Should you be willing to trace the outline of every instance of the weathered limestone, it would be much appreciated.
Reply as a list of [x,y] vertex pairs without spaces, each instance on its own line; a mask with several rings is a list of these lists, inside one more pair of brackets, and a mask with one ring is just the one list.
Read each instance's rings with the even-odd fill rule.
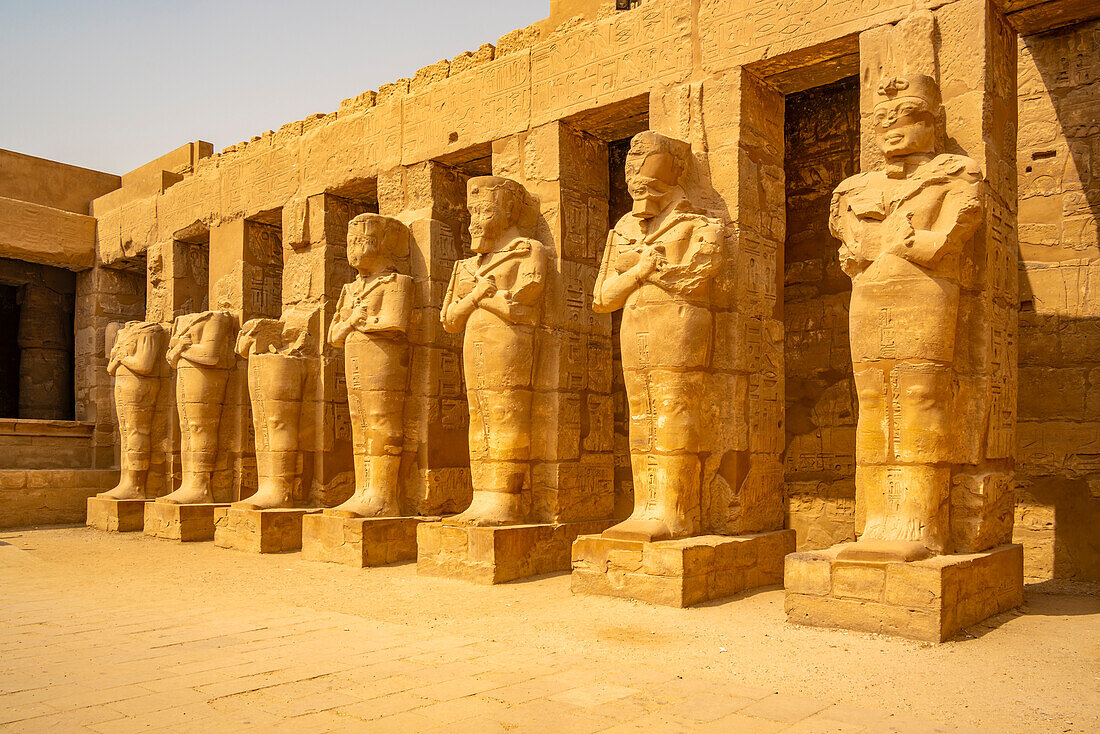
[[[579,177],[578,155],[604,164],[587,172],[606,171],[606,149],[557,123],[494,147],[494,168],[507,175],[522,175],[538,193],[535,197],[517,180],[500,176],[470,178],[468,186],[471,244],[476,256],[456,264],[443,303],[441,319],[447,331],[465,331],[463,359],[470,413],[470,454],[473,501],[465,513],[418,527],[418,572],[492,583],[569,568],[569,544],[577,535],[606,528],[612,507],[610,402],[596,390],[586,396],[589,372],[608,369],[611,350],[590,350],[591,337],[607,325],[595,323],[577,279],[594,277],[594,248],[589,248],[589,226],[569,238],[566,220],[583,201],[583,219],[589,217],[588,199],[601,196],[606,208],[606,177],[589,182]],[[582,413],[593,417],[587,437],[582,430]],[[592,446],[586,463],[582,446]],[[536,154],[541,143],[551,144]]]
[[[788,611],[790,619],[810,624],[866,628],[871,617],[888,627],[886,611],[849,601],[854,597],[888,605],[922,607],[928,620],[913,619],[899,633],[935,641],[1022,600],[1022,555],[1010,545],[1013,514],[1012,467],[1015,412],[1015,324],[1013,216],[1007,206],[997,143],[981,148],[986,136],[970,136],[985,159],[991,181],[974,158],[936,152],[943,109],[932,40],[938,18],[928,11],[913,13],[896,27],[867,32],[861,40],[866,60],[884,74],[869,96],[872,131],[884,161],[878,169],[847,178],[835,191],[829,227],[841,242],[841,265],[852,278],[851,347],[859,405],[856,440],[856,541],[824,554],[794,554],[787,565]],[[939,22],[949,34],[960,16],[976,15],[989,35],[986,53],[1006,53],[1004,20],[980,2],[943,10]],[[999,78],[996,68],[971,84],[997,115],[1015,102],[1014,79]],[[897,569],[934,557],[945,572],[935,604],[921,598],[912,574]],[[986,564],[949,555],[991,550]],[[902,588],[887,594],[874,581],[885,575]],[[969,75],[945,65],[940,74]],[[867,580],[847,589],[847,577]],[[806,603],[807,589],[821,596]]]
[[[625,385],[630,411],[630,455],[633,472],[634,509],[630,517],[595,538],[581,538],[573,549],[574,591],[603,593],[683,606],[780,580],[783,555],[793,549],[793,532],[783,530],[731,540],[709,533],[726,531],[726,518],[716,521],[713,513],[722,500],[715,482],[716,465],[706,459],[723,438],[734,444],[744,437],[732,434],[746,421],[743,414],[720,420],[713,405],[731,387],[741,390],[741,402],[731,410],[744,409],[747,383],[715,360],[715,340],[725,346],[727,336],[716,333],[718,325],[730,323],[716,279],[729,265],[721,222],[694,205],[681,183],[692,163],[690,144],[649,131],[635,136],[626,160],[627,184],[634,205],[610,233],[594,295],[596,311],[624,310],[620,334]],[[666,554],[683,557],[681,563],[655,568],[648,559]],[[762,506],[779,502],[774,489],[755,502]],[[747,497],[745,515],[759,513]]]
[[227,503],[209,503],[179,504],[156,502],[147,502],[144,507],[143,524],[143,534],[150,537],[185,542],[209,541],[215,538],[215,513],[218,509],[229,507]]
[[302,549],[303,517],[318,510],[299,508],[275,508],[257,510],[240,507],[219,507],[214,509],[214,544],[219,547],[254,553],[277,553],[295,551]]
[[107,370],[115,378],[115,393],[116,413],[120,432],[121,460],[121,477],[117,487],[97,497],[121,500],[148,499],[152,497],[148,481],[152,448],[152,434],[164,361],[165,335],[160,324],[153,322],[129,322],[117,335],[112,348]]
[[175,504],[208,504],[219,500],[214,485],[214,472],[225,463],[224,448],[218,438],[231,362],[230,342],[235,324],[233,316],[224,311],[208,311],[175,318],[166,358],[176,372],[176,394],[181,436],[182,483],[180,488],[156,501]]
[[410,366],[412,351],[408,336],[415,310],[413,277],[409,275],[410,231],[400,220],[376,214],[361,214],[349,223],[347,242],[348,261],[358,274],[354,281],[343,288],[328,334],[330,345],[344,349],[346,383],[351,422],[355,488],[350,499],[318,516],[306,517],[303,532],[303,548],[306,558],[365,566],[416,558],[416,525],[428,519],[418,514],[424,502],[419,494],[407,491],[419,484],[415,465],[419,452],[406,452],[406,403],[410,396]]

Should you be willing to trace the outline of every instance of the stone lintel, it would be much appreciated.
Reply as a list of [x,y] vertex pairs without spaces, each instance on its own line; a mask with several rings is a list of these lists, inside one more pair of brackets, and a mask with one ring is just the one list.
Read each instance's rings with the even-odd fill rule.
[[144,520],[144,508],[151,500],[143,499],[121,500],[104,497],[89,497],[87,501],[87,526],[96,529],[111,532],[129,532],[142,531]]
[[579,537],[572,548],[572,589],[574,593],[607,595],[681,608],[736,594],[749,589],[783,583],[783,558],[795,549],[795,533],[792,529],[734,536],[708,535],[676,540],[652,542],[608,539],[597,535]]
[[602,532],[615,521],[609,520],[550,523],[492,527],[473,527],[450,525],[444,522],[422,523],[417,527],[417,570],[420,575],[454,578],[490,585],[570,569],[570,549],[577,536]]
[[1009,544],[976,554],[942,555],[915,562],[877,562],[838,560],[837,555],[848,543],[824,550],[795,553],[788,556],[785,564],[786,609],[788,621],[799,624],[872,632],[931,642],[943,642],[964,628],[1020,605],[1023,600],[1023,557],[1021,544]]
[[302,545],[303,518],[308,514],[318,513],[318,509],[271,509],[259,510],[222,506],[214,509],[214,542],[216,546],[255,553],[276,553],[301,550]]
[[215,527],[215,508],[226,508],[230,506],[226,503],[178,504],[163,502],[151,502],[146,504],[144,511],[144,535],[152,537],[183,542],[209,541],[214,539]]
[[411,561],[417,559],[417,527],[423,522],[438,522],[440,517],[347,518],[324,514],[312,514],[303,519],[302,542],[303,557],[307,560],[337,563],[359,568],[385,565],[402,561]]

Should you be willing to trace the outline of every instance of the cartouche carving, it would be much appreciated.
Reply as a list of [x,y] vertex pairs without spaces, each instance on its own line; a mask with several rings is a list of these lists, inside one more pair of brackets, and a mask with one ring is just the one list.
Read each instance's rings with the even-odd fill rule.
[[931,77],[916,74],[883,78],[875,94],[874,127],[877,142],[886,157],[886,170],[861,173],[844,180],[834,193],[830,221],[831,232],[841,241],[840,263],[853,282],[850,316],[850,339],[859,409],[857,432],[856,487],[858,543],[841,555],[911,560],[953,551],[950,533],[950,492],[952,465],[963,463],[960,453],[964,444],[953,403],[958,390],[958,361],[963,348],[956,348],[963,270],[972,250],[971,239],[983,221],[982,175],[976,161],[960,155],[935,154],[936,120],[941,108],[939,87]]
[[486,176],[468,180],[471,246],[476,255],[455,264],[440,316],[447,332],[464,331],[463,362],[470,416],[469,436],[473,498],[468,510],[444,522],[475,525],[503,525],[527,522],[531,512],[530,471],[532,389],[535,365],[535,332],[541,320],[541,303],[547,264],[543,245],[532,237],[538,210],[533,198],[519,183],[506,178]]
[[152,446],[151,435],[160,383],[158,375],[158,361],[164,349],[164,329],[159,323],[130,321],[119,331],[110,354],[107,370],[114,378],[114,392],[121,446],[121,474],[119,484],[113,489],[97,496],[120,500],[147,499],[147,482]]
[[293,508],[304,504],[300,483],[302,459],[300,449],[300,427],[305,385],[312,360],[307,357],[315,340],[317,309],[291,308],[284,311],[282,320],[261,318],[247,321],[238,335],[235,347],[237,354],[248,360],[248,386],[253,419],[258,486],[254,494],[238,502],[233,506],[249,509]]
[[409,376],[410,349],[407,336],[412,310],[413,279],[400,268],[408,263],[409,231],[399,220],[375,214],[363,214],[352,219],[347,232],[347,258],[358,274],[354,281],[344,286],[329,331],[329,344],[344,348],[345,370],[352,428],[355,490],[350,499],[325,513],[345,517],[389,517],[401,515],[401,465],[404,442],[404,409]]
[[179,489],[157,500],[177,504],[213,503],[212,475],[216,467],[221,417],[231,358],[230,339],[236,322],[233,315],[225,311],[206,311],[182,316],[175,319],[166,357],[168,364],[176,370],[176,396],[181,434],[182,483]]
[[633,211],[621,218],[609,235],[594,293],[593,309],[602,314],[623,309],[621,332],[622,361],[630,416],[629,433],[635,504],[631,517],[602,533],[609,538],[652,541],[693,536],[701,532],[702,436],[706,420],[707,374],[711,366],[714,321],[710,288],[723,256],[721,224],[693,206],[678,183],[690,156],[689,144],[648,131],[633,138],[626,162],[628,190],[634,202]]

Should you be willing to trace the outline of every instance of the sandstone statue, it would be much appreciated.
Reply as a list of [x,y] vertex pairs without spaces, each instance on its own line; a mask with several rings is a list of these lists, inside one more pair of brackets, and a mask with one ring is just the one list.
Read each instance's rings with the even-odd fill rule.
[[113,489],[97,496],[121,500],[148,499],[147,481],[152,445],[151,435],[160,383],[158,375],[159,361],[164,349],[164,329],[159,323],[131,321],[119,330],[109,358],[108,373],[114,376],[114,393],[120,437],[121,457],[121,474],[119,484]]
[[315,341],[317,309],[291,308],[284,311],[282,320],[261,318],[246,322],[239,333],[235,347],[237,354],[248,360],[248,386],[253,419],[258,486],[254,494],[235,503],[235,507],[260,510],[299,507],[307,501],[300,484],[301,475],[300,428],[306,382],[310,368],[318,363],[306,357]]
[[857,174],[843,181],[833,195],[829,228],[840,241],[841,265],[853,282],[850,316],[851,348],[859,406],[856,455],[857,542],[841,556],[909,561],[952,551],[949,498],[953,464],[965,463],[959,455],[966,441],[957,428],[964,409],[955,404],[964,345],[956,343],[964,269],[974,257],[972,239],[983,220],[982,175],[976,161],[961,155],[936,154],[936,120],[941,113],[940,88],[931,77],[916,74],[885,77],[876,90],[873,121],[877,142],[886,157],[885,170]]
[[407,334],[412,313],[413,279],[405,272],[409,250],[409,230],[399,220],[375,214],[363,214],[352,219],[347,232],[347,258],[358,274],[354,281],[344,286],[328,334],[330,344],[344,349],[345,371],[352,428],[355,489],[350,499],[325,513],[343,517],[391,517],[401,515],[401,466],[404,443],[404,409],[409,377],[410,350]]
[[723,239],[721,224],[691,204],[679,182],[690,155],[689,144],[647,131],[633,138],[626,162],[627,184],[634,203],[632,211],[621,218],[610,233],[595,288],[593,306],[600,314],[622,309],[621,352],[630,418],[629,443],[634,489],[634,509],[629,518],[603,532],[605,538],[651,541],[688,537],[701,532],[702,446],[714,324],[711,300],[711,285],[721,263]]
[[176,396],[181,435],[182,484],[178,489],[157,501],[179,504],[213,503],[212,477],[217,461],[221,416],[232,357],[230,340],[235,326],[235,318],[228,311],[205,311],[175,318],[166,356],[169,365],[176,370]]
[[448,332],[464,331],[463,364],[470,415],[469,440],[473,497],[470,508],[445,522],[474,525],[502,525],[526,523],[531,513],[530,471],[533,379],[536,365],[535,334],[541,318],[541,305],[547,262],[543,245],[532,237],[538,212],[533,198],[517,181],[487,175],[468,180],[471,246],[476,255],[455,264],[442,308],[441,321]]

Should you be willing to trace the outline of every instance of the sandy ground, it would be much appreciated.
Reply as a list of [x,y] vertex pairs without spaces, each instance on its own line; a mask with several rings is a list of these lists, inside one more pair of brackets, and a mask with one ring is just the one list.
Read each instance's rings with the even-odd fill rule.
[[478,635],[537,653],[551,650],[671,672],[684,677],[726,678],[736,683],[967,726],[1017,732],[1100,732],[1100,595],[1095,587],[1064,585],[1029,586],[1024,607],[969,629],[953,641],[936,646],[866,634],[797,627],[784,622],[782,589],[773,588],[687,610],[654,607],[617,599],[572,596],[567,573],[491,587],[417,576],[414,563],[360,570],[302,560],[300,554],[260,556],[215,548],[212,543],[182,544],[145,538],[139,534],[113,535],[73,527],[0,531],[0,540],[49,563],[50,574],[86,601],[170,599],[181,605],[238,604],[243,595],[259,605],[306,607],[455,634]]

